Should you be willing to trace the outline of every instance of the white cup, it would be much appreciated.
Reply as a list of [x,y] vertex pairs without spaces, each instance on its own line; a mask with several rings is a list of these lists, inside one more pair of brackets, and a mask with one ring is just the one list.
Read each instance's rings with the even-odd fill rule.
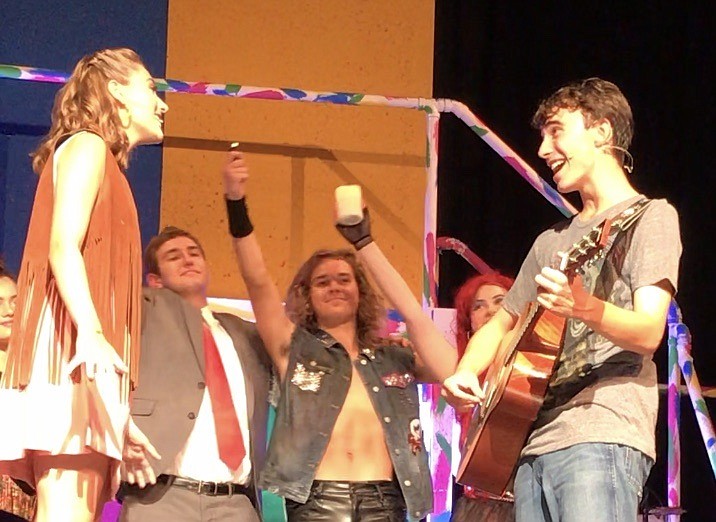
[[342,225],[352,226],[363,220],[362,193],[360,185],[343,185],[335,188],[335,195],[337,214],[337,222]]

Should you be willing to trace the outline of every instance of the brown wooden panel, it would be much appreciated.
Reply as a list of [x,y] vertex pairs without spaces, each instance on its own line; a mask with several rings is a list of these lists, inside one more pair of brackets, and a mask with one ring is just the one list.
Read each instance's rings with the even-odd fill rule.
[[[249,205],[270,269],[283,292],[300,263],[316,248],[344,246],[331,224],[333,191],[338,184],[361,183],[374,220],[374,235],[418,297],[421,293],[425,139],[425,114],[415,111],[377,107],[341,107],[315,104],[233,99],[184,94],[168,96],[160,224],[187,227],[203,241],[212,272],[211,296],[246,297],[231,252],[225,223],[219,170],[229,141],[240,141],[247,154],[252,176]],[[367,1],[355,5],[327,0],[302,4],[277,0],[257,2],[221,0],[210,3],[173,0],[169,7],[167,77],[186,80],[333,91],[362,92],[400,96],[431,96],[432,76],[434,2],[425,0]]]

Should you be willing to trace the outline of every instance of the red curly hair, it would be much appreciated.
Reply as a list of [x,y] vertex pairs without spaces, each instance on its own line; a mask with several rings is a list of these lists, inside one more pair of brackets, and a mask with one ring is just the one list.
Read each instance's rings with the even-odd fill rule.
[[465,352],[467,344],[471,336],[474,332],[471,331],[471,314],[476,293],[483,285],[495,285],[505,289],[509,290],[514,282],[511,278],[496,272],[489,274],[481,274],[473,276],[464,282],[456,293],[454,301],[454,308],[456,309],[455,324],[455,332],[458,356],[461,359]]

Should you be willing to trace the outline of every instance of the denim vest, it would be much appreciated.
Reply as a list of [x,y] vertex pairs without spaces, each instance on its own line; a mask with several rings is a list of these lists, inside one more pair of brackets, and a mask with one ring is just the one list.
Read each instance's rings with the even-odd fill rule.
[[318,467],[323,457],[338,416],[348,393],[354,364],[371,398],[374,409],[382,422],[386,445],[411,518],[419,519],[425,517],[432,509],[432,489],[427,456],[420,427],[418,393],[415,377],[415,357],[410,349],[393,345],[363,350],[353,363],[344,347],[323,330],[311,333],[297,326],[291,341],[288,370],[283,383],[273,432],[269,445],[266,462],[260,478],[259,487],[298,502],[306,502]]

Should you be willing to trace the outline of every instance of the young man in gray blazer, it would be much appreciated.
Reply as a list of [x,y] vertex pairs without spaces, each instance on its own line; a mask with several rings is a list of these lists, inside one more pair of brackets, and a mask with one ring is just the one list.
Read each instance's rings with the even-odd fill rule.
[[145,254],[148,287],[143,296],[141,349],[138,387],[134,390],[131,408],[132,416],[124,454],[121,521],[185,521],[260,520],[260,496],[255,484],[264,459],[271,365],[254,325],[231,314],[212,313],[207,307],[208,270],[202,246],[189,232],[173,227],[167,227],[150,241]]

